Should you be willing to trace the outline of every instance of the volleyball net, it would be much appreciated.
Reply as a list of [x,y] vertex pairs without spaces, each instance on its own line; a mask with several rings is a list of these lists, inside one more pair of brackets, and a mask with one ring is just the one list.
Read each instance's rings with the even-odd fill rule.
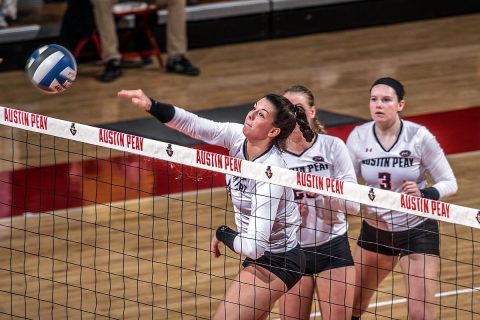
[[[480,317],[480,264],[478,254],[480,246],[480,214],[478,210],[449,203],[418,198],[337,180],[236,159],[228,156],[224,150],[208,147],[201,149],[189,148],[120,132],[74,123],[18,110],[0,107],[0,206],[0,317],[35,319],[57,318],[162,319],[210,319],[224,296],[226,289],[242,267],[243,258],[223,246],[221,258],[214,258],[210,250],[211,240],[217,227],[224,224],[235,227],[234,212],[225,183],[225,174],[263,181],[375,207],[397,210],[439,221],[441,242],[440,274],[434,303],[438,317],[447,319],[460,318],[472,319]],[[383,318],[394,319],[405,317],[406,295],[402,271],[398,267],[381,283],[363,319]],[[363,213],[348,216],[350,246],[354,252]],[[314,302],[312,317],[321,317],[318,302]],[[271,319],[280,318],[277,305],[270,314]]]

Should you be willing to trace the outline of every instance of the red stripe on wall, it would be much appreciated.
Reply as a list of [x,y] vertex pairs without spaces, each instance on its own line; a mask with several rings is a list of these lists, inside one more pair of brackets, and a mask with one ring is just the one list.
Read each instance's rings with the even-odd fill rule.
[[[444,150],[448,154],[452,154],[480,150],[480,107],[473,107],[464,109],[407,117],[405,119],[425,126],[433,133]],[[329,128],[327,129],[328,133],[332,135],[337,136],[346,141],[348,135],[357,124]]]

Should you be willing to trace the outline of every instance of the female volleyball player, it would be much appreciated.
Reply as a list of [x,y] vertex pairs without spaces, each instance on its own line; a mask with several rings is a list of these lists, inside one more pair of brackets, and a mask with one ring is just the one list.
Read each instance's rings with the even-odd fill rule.
[[[374,82],[370,90],[370,110],[372,121],[355,128],[348,138],[347,143],[356,172],[363,177],[365,183],[369,186],[436,200],[455,193],[457,189],[456,179],[443,151],[433,135],[424,127],[409,121],[402,120],[399,113],[405,106],[403,85],[397,80],[390,78],[380,78]],[[380,283],[393,269],[399,260],[404,277],[408,299],[408,319],[435,319],[435,311],[433,302],[439,274],[439,229],[436,221],[405,213],[372,207],[368,207],[362,226],[354,259],[356,268],[356,286],[354,300],[353,319],[357,319],[367,310],[370,299]],[[427,170],[434,181],[433,186],[427,187],[426,174]]]
[[[212,240],[212,251],[216,257],[220,255],[218,243],[222,242],[232,250],[247,257],[243,263],[243,268],[228,288],[224,299],[217,309],[213,319],[260,319],[266,317],[277,299],[296,284],[305,268],[305,258],[298,244],[296,232],[300,224],[300,217],[292,189],[263,182],[227,175],[227,183],[230,188],[238,232],[226,226],[220,226]],[[168,126],[197,139],[227,148],[231,156],[269,165],[286,167],[280,149],[298,122],[308,122],[302,108],[294,106],[285,98],[279,95],[269,94],[259,100],[248,114],[243,125],[232,123],[219,123],[199,117],[183,109],[152,100],[140,90],[122,90],[117,94],[122,97],[130,98],[134,104],[147,111]],[[312,141],[314,134],[308,125],[300,125],[307,141]]]
[[[283,319],[309,319],[313,300],[314,292],[316,292],[320,305],[322,319],[345,319],[350,320],[352,311],[355,275],[354,263],[351,253],[347,235],[347,224],[344,212],[357,213],[360,206],[356,203],[301,191],[295,191],[295,198],[299,202],[302,219],[301,229],[296,233],[306,258],[306,269],[300,281],[280,299],[280,313]],[[355,172],[345,144],[341,139],[327,135],[316,116],[316,109],[312,92],[304,86],[292,86],[285,91],[284,96],[294,104],[304,109],[312,129],[317,133],[312,141],[308,141],[302,136],[298,125],[287,141],[287,149],[283,156],[289,168],[300,171],[351,182],[357,183]]]

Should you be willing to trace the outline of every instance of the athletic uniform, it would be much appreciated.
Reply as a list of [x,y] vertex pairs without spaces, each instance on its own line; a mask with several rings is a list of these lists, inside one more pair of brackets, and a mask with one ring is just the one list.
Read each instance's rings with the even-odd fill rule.
[[[343,200],[319,195],[313,196],[297,189],[294,197],[308,207],[308,213],[302,215],[302,223],[297,235],[301,246],[304,251],[307,262],[305,274],[312,275],[335,268],[354,265],[347,236],[348,225],[344,213],[358,213],[359,207],[358,203]],[[347,149],[343,141],[335,137],[318,133],[312,145],[300,154],[285,151],[283,156],[289,169],[350,182],[357,182],[354,169]]]
[[[397,140],[388,151],[383,148],[375,134],[375,122],[369,122],[355,128],[349,136],[347,144],[357,175],[361,175],[368,186],[389,190],[396,192],[402,192],[402,184],[406,181],[415,181],[421,190],[433,189],[435,195],[431,197],[436,199],[456,193],[457,187],[456,179],[443,151],[433,135],[424,127],[409,121],[401,120],[401,129]],[[364,249],[389,255],[398,255],[403,256],[412,253],[422,253],[439,255],[439,235],[437,221],[402,212],[368,206],[358,243]],[[426,174],[427,170],[435,182],[432,187],[427,188]]]
[[[238,233],[235,237],[233,243],[233,251],[247,256],[243,266],[253,263],[263,266],[283,280],[289,289],[298,281],[305,267],[305,259],[299,247],[296,235],[301,220],[292,189],[259,181],[227,175],[226,180],[231,196],[235,214],[235,219]],[[227,148],[230,156],[244,160],[246,159],[246,138],[243,133],[243,125],[235,123],[220,123],[205,119],[175,106],[174,116],[166,125],[192,137],[209,143]],[[286,168],[286,164],[281,156],[281,151],[273,146],[253,161],[262,164]]]

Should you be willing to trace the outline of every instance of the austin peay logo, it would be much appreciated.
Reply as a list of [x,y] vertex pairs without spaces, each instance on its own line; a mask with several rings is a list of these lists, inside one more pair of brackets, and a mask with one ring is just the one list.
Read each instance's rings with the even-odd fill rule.
[[75,127],[75,123],[72,123],[70,129],[71,134],[75,136],[77,132],[77,129]]
[[370,188],[368,195],[368,196],[371,201],[375,201],[374,200],[376,196],[374,193],[374,189],[372,188]]
[[480,223],[480,209],[477,214],[477,218],[476,216],[478,222]]
[[402,151],[398,154],[402,157],[406,157],[405,158],[410,156],[411,155],[411,151],[407,150],[404,150]]
[[173,152],[171,144],[168,144],[166,151],[167,155],[171,157],[173,154]]
[[265,172],[266,176],[270,179],[273,175],[273,173],[270,166],[267,166],[267,168]]
[[321,156],[314,156],[312,159],[313,161],[318,162],[324,162],[324,158]]

